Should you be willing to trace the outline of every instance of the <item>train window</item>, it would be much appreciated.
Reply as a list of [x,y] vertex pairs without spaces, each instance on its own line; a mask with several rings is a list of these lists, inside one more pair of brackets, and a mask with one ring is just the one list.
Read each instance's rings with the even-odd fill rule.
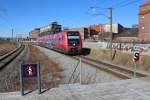
[[71,46],[79,46],[80,44],[80,40],[78,39],[68,39],[68,45]]
[[71,31],[66,33],[69,33],[66,35],[71,36],[79,36],[79,32],[72,31],[71,33]]
[[79,39],[79,36],[68,36],[68,39]]

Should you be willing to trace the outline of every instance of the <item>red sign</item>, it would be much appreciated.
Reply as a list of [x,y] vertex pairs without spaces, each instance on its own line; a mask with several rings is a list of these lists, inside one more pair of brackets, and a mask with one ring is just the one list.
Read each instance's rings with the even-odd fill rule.
[[140,53],[138,52],[134,52],[134,61],[135,63],[139,63],[140,57]]
[[26,77],[37,77],[37,64],[24,64],[22,65],[23,69],[23,76]]

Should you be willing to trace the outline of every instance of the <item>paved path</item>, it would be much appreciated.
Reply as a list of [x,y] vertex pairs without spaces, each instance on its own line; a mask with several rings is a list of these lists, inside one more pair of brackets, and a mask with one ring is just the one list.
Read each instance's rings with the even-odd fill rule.
[[148,81],[150,78],[146,78],[148,79],[134,79],[119,81],[109,83],[105,83],[88,85],[74,85],[76,86],[71,85],[64,88],[56,88],[49,90],[45,92],[40,95],[37,94],[37,92],[35,92],[25,95],[27,96],[21,97],[19,94],[19,92],[9,93],[0,93],[0,100],[150,100],[150,82]]

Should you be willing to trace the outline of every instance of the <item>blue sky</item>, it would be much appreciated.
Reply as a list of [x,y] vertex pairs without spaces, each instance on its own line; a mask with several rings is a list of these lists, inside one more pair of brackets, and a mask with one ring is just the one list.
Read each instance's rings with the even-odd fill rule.
[[[35,28],[45,25],[46,25],[53,21],[57,21],[62,25],[65,27],[69,27],[72,28],[76,27],[87,26],[100,23],[109,23],[109,22],[108,18],[102,15],[100,16],[95,16],[92,14],[99,13],[101,13],[106,15],[108,17],[109,13],[107,9],[103,9],[99,8],[98,7],[107,8],[111,6],[111,5],[115,5],[113,10],[113,23],[119,23],[126,27],[130,27],[133,24],[137,24],[138,22],[139,5],[143,4],[146,0],[138,0],[137,2],[127,6],[123,7],[119,7],[120,5],[121,4],[116,5],[118,3],[125,0],[4,0],[0,0],[0,37],[7,37],[11,36],[11,30],[13,27],[14,31],[14,37],[18,34],[24,34],[25,37],[28,33],[28,32]],[[95,13],[89,8],[93,6],[97,7]],[[136,1],[134,0],[126,0],[126,1],[126,2],[131,1]]]

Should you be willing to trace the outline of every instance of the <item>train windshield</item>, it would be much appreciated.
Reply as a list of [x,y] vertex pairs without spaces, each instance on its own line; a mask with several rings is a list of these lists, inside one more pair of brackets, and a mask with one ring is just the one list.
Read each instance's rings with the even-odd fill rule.
[[80,44],[80,39],[79,32],[68,32],[67,36],[68,34],[68,45],[71,46],[79,46]]
[[79,39],[68,39],[68,45],[71,46],[79,46],[80,42],[79,43]]
[[79,32],[77,31],[71,31],[66,33],[68,34],[66,35],[71,36],[79,36]]

